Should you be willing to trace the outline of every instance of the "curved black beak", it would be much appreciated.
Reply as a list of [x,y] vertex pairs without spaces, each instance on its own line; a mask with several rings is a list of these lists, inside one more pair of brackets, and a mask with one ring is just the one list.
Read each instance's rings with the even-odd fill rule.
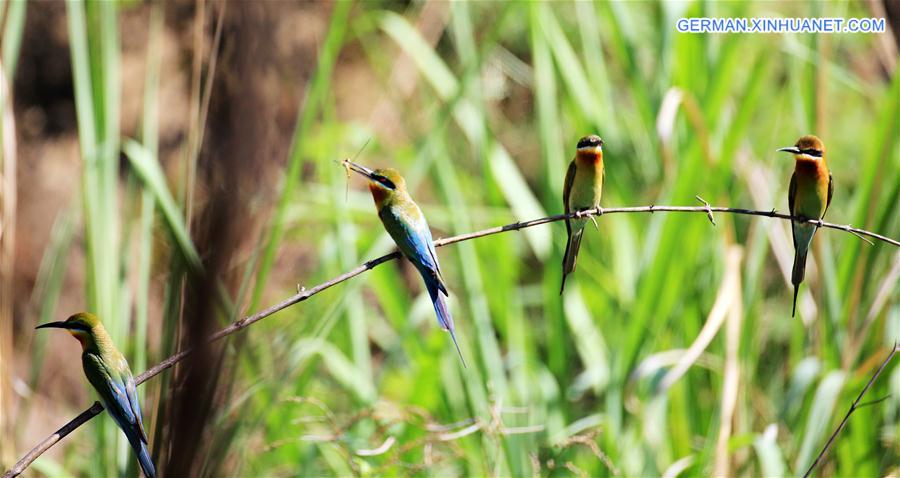
[[346,158],[341,164],[345,167],[373,181],[375,175],[374,170],[372,170],[363,166],[353,162]]
[[70,328],[66,322],[52,322],[44,324],[35,327],[35,329],[48,328],[57,328],[68,329]]
[[800,149],[795,146],[790,146],[792,147],[787,147],[781,148],[776,151],[780,152],[788,152],[794,154],[801,154]]

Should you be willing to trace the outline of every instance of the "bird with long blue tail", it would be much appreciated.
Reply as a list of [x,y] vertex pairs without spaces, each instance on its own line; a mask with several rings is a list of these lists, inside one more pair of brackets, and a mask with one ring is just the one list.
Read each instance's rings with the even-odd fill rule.
[[[832,199],[834,188],[831,174],[826,163],[824,143],[817,137],[812,135],[800,137],[794,146],[777,149],[778,151],[792,153],[795,160],[795,169],[790,181],[788,196],[790,215],[809,220],[822,220]],[[794,289],[793,298],[792,317],[795,316],[797,298],[800,285],[804,279],[808,252],[818,226],[807,222],[792,221],[792,234],[795,251],[791,280]]]
[[82,364],[85,375],[98,394],[104,407],[124,433],[137,456],[142,472],[149,478],[155,478],[156,474],[148,449],[148,441],[142,422],[142,417],[134,380],[126,360],[113,343],[109,335],[98,318],[91,313],[82,312],[70,316],[66,321],[43,324],[35,328],[63,328],[79,341],[82,347]]
[[431,233],[424,215],[407,191],[404,178],[394,169],[370,169],[348,160],[343,160],[343,166],[367,178],[369,189],[373,197],[378,215],[385,228],[397,245],[401,253],[414,265],[421,275],[434,307],[439,325],[449,333],[462,363],[466,367],[455,333],[454,323],[446,300],[449,294],[443,280]]

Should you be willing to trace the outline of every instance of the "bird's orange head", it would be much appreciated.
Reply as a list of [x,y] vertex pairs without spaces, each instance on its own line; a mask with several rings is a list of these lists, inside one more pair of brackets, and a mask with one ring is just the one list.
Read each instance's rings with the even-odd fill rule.
[[99,320],[95,315],[85,312],[79,312],[69,317],[66,321],[58,322],[53,322],[37,326],[36,329],[45,328],[59,328],[64,329],[79,341],[83,348],[87,348],[93,346],[98,330],[102,325]]
[[576,158],[582,161],[596,164],[602,161],[602,149],[603,141],[598,135],[590,135],[581,138],[578,142],[577,147]]
[[794,146],[777,149],[779,151],[793,153],[796,161],[818,161],[824,158],[825,154],[825,148],[823,142],[817,137],[813,135],[807,135],[798,139]]
[[345,159],[344,166],[357,173],[365,177],[369,180],[369,188],[377,207],[379,210],[397,194],[404,192],[406,188],[405,179],[401,176],[399,172],[391,168],[377,169],[373,170]]

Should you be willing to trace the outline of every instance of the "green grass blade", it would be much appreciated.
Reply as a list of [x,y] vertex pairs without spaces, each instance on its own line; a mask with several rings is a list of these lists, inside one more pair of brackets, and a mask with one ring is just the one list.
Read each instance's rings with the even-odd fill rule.
[[[438,57],[406,19],[396,14],[386,12],[382,17],[380,26],[413,60],[421,73],[444,101],[448,101],[459,91],[459,82],[443,61]],[[545,211],[528,186],[520,170],[501,143],[495,142],[486,147],[487,161],[494,178],[516,218],[522,220],[546,215]],[[454,119],[475,147],[485,145],[484,122],[476,107],[470,101],[460,100],[453,108]],[[545,258],[549,255],[551,242],[549,230],[542,228],[530,228],[523,231],[538,258]]]
[[319,104],[327,93],[336,59],[342,47],[348,23],[348,17],[353,3],[349,1],[335,2],[335,4],[327,34],[319,55],[318,63],[314,76],[310,81],[293,136],[290,155],[279,197],[279,201],[269,226],[266,244],[259,265],[256,283],[252,296],[250,310],[255,310],[258,306],[279,245],[283,236],[283,226],[284,216],[298,181],[303,160],[303,145],[319,110]]
[[844,371],[832,371],[821,381],[816,391],[805,427],[801,436],[802,438],[794,466],[795,473],[803,473],[809,467],[816,453],[823,444],[823,440],[831,430],[832,419],[837,401],[840,398],[845,379]]
[[6,76],[12,84],[15,76],[24,28],[27,8],[27,1],[23,0],[13,0],[6,3],[5,23],[3,29],[2,54],[2,62]]
[[137,174],[142,180],[147,188],[152,192],[169,229],[173,236],[181,254],[189,266],[195,271],[199,271],[202,267],[199,256],[189,236],[180,211],[166,183],[163,171],[154,155],[147,149],[133,140],[126,140],[123,144],[123,151]]

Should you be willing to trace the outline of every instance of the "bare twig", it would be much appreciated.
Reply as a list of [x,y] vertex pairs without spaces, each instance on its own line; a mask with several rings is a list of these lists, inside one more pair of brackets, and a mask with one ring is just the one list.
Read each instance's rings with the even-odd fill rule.
[[472,239],[514,230],[517,230],[572,218],[621,213],[645,213],[668,212],[702,213],[710,216],[715,212],[777,218],[815,225],[819,227],[840,230],[853,234],[873,238],[900,247],[900,241],[869,231],[853,227],[849,225],[842,225],[780,213],[775,210],[765,211],[737,208],[706,206],[666,206],[653,205],[649,206],[606,208],[600,208],[578,211],[568,214],[562,214],[515,223],[435,241],[435,246],[441,246]]
[[482,429],[484,425],[481,420],[476,419],[473,424],[462,429],[455,431],[451,433],[445,433],[438,436],[439,441],[447,441],[456,440],[461,438],[472,434]]
[[578,467],[571,461],[566,461],[563,465],[563,467],[570,471],[572,474],[576,475],[580,478],[586,478],[590,476],[583,470]]
[[34,460],[72,431],[103,411],[102,405],[98,402],[94,402],[92,406],[77,416],[44,440],[27,454],[12,468],[3,475],[4,478],[17,476],[23,472]]
[[[872,238],[900,247],[900,241],[866,230],[810,219],[795,217],[773,211],[764,211],[735,208],[710,206],[701,199],[706,206],[650,206],[588,209],[567,214],[561,214],[509,224],[474,232],[437,240],[433,243],[438,247],[483,237],[578,217],[590,217],[609,214],[669,212],[703,213],[711,220],[713,212],[769,217],[808,223],[824,228],[834,229]],[[255,314],[240,319],[210,336],[208,342],[218,341],[286,308],[303,301],[331,287],[363,273],[383,263],[399,258],[399,252],[394,252],[364,263],[357,267],[323,283],[308,289],[301,288],[298,293]],[[102,406],[94,405],[37,445],[4,474],[2,478],[13,478],[22,473],[35,459],[76,428],[102,411]],[[190,355],[193,350],[187,349],[173,355],[134,378],[138,385],[166,370]]]
[[471,417],[466,419],[455,422],[448,424],[442,424],[432,423],[426,424],[425,429],[430,432],[447,432],[461,427],[470,425],[475,423],[476,419]]
[[594,455],[603,462],[605,466],[609,469],[614,476],[618,476],[620,472],[606,453],[601,450],[596,442],[596,438],[598,434],[598,430],[594,430],[589,432],[572,436],[566,439],[558,445],[561,448],[567,448],[576,444],[580,444],[589,448]]
[[[331,443],[338,447],[342,455],[348,458],[355,456],[364,457],[385,456],[385,461],[373,471],[378,475],[394,465],[418,468],[424,464],[403,463],[402,457],[410,451],[421,447],[427,464],[439,461],[440,457],[435,455],[435,448],[448,449],[458,448],[453,442],[478,432],[491,437],[516,435],[542,432],[545,428],[541,424],[519,427],[506,427],[502,420],[503,412],[521,413],[529,411],[524,407],[504,408],[499,402],[491,404],[489,421],[478,416],[447,424],[440,424],[426,411],[417,407],[404,407],[384,401],[339,419],[323,401],[309,397],[290,397],[283,401],[314,406],[321,412],[321,416],[304,416],[291,422],[320,423],[315,432],[272,442],[265,446],[265,452],[299,442]],[[374,422],[376,432],[370,439],[380,440],[378,445],[371,448],[354,449],[351,445],[353,441],[348,435],[350,430],[369,418]],[[405,427],[421,427],[422,435],[399,446],[393,430],[401,424]],[[357,465],[350,463],[351,468],[358,472]]]
[[358,456],[365,456],[363,457],[376,456],[381,455],[385,453],[396,443],[396,439],[392,436],[388,436],[380,446],[374,449],[360,449],[355,452]]
[[879,402],[887,398],[886,396],[874,402],[870,402],[865,404],[860,404],[861,400],[871,387],[882,372],[890,362],[893,357],[900,349],[900,344],[895,343],[891,351],[877,369],[863,389],[851,405],[848,411],[838,426],[831,435],[825,445],[819,453],[814,461],[803,476],[805,478],[809,477],[815,468],[822,460],[839,433],[840,433],[848,421],[852,413],[859,408]]

